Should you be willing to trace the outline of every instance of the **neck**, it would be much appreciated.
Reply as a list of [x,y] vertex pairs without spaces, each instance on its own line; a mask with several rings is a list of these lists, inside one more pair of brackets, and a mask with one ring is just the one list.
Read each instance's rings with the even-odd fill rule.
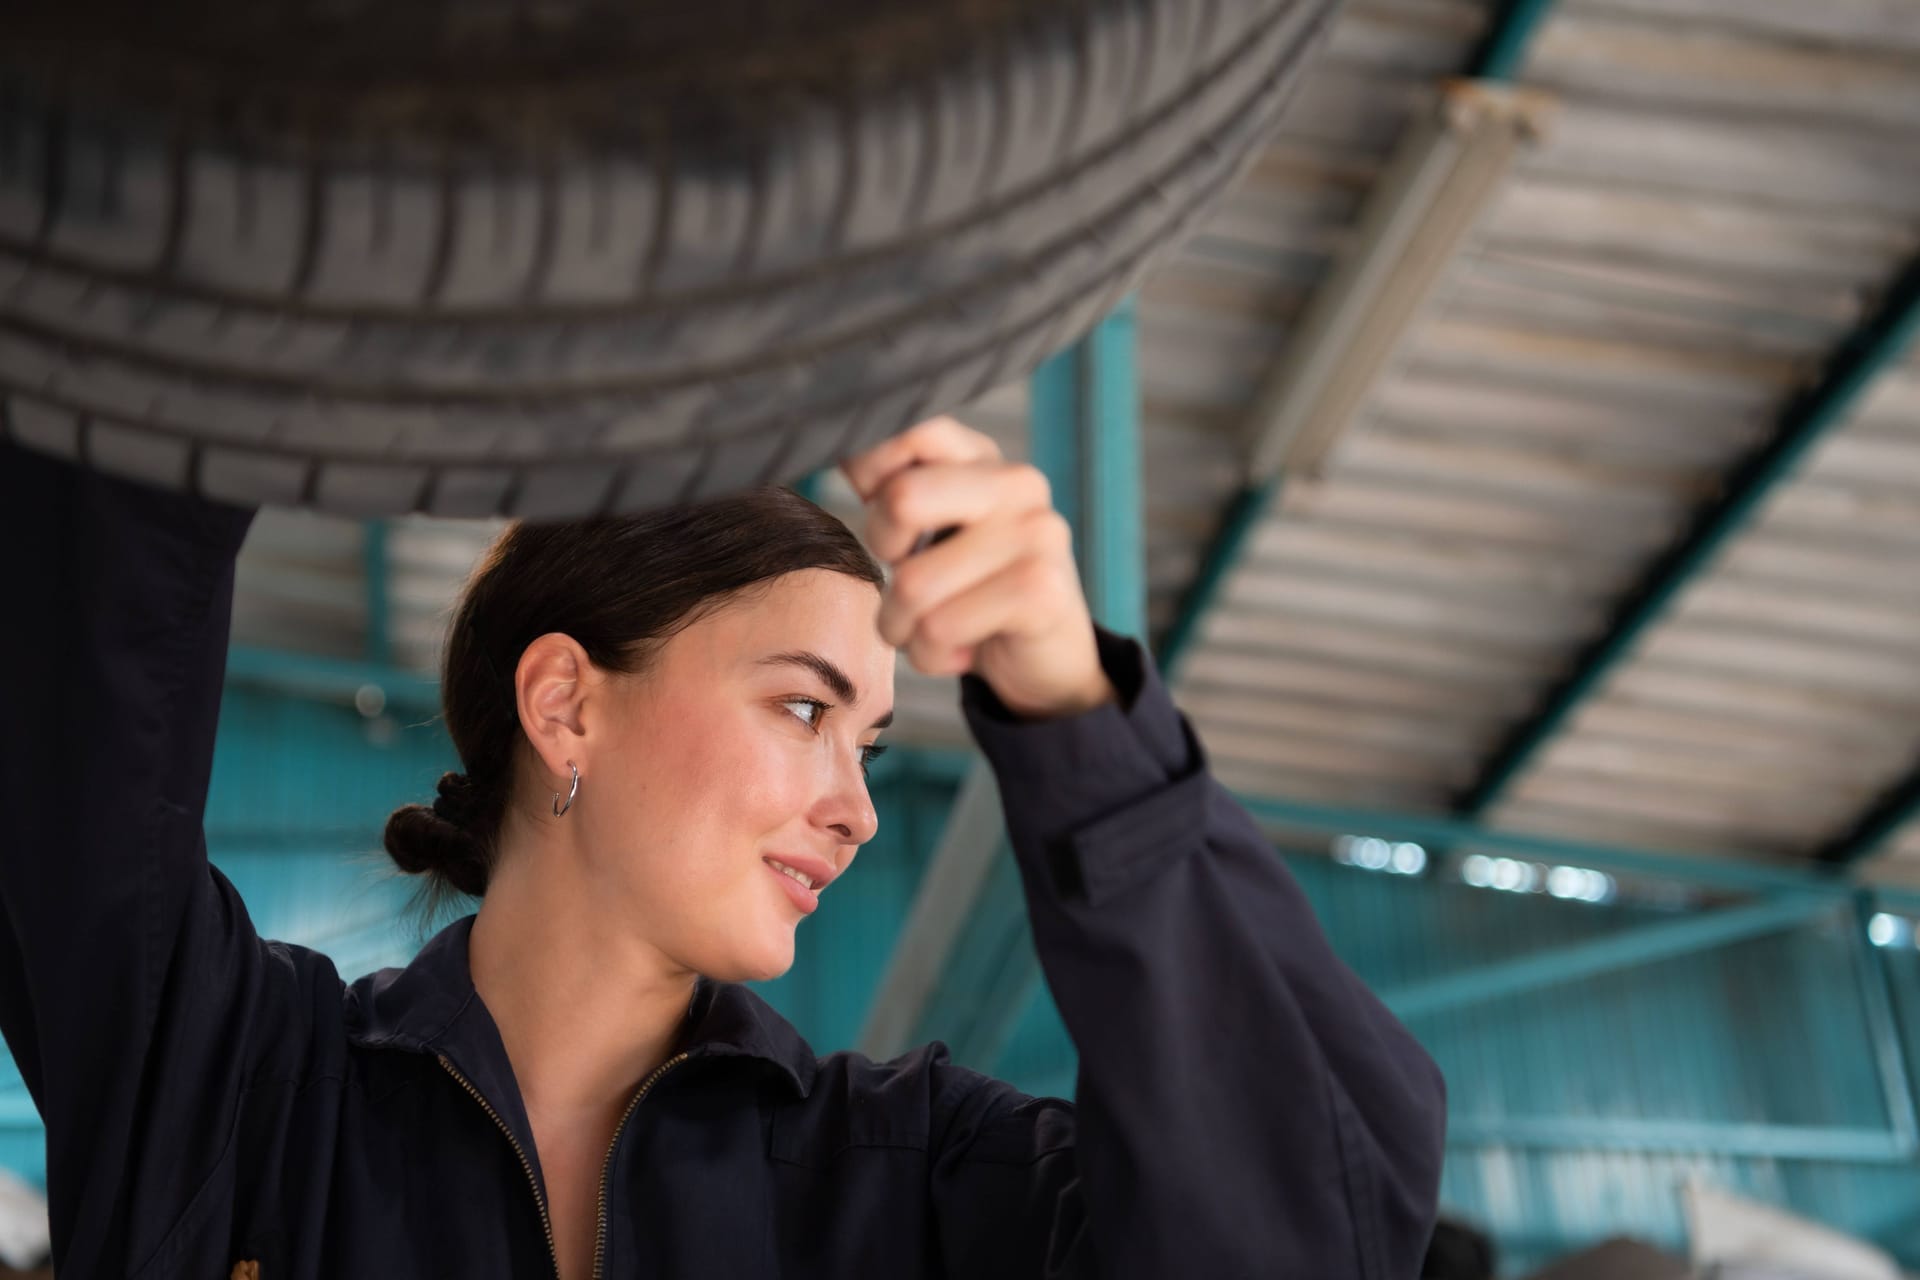
[[671,1055],[682,1031],[697,977],[594,907],[579,877],[565,874],[566,849],[540,849],[548,858],[502,856],[471,931],[468,962],[474,986],[498,1028],[529,1113],[585,1121],[623,1110],[638,1084]]

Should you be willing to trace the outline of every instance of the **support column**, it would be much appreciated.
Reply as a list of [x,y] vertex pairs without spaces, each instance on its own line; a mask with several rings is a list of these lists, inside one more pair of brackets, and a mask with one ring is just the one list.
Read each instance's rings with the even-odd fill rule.
[[[871,1056],[887,1057],[931,1038],[947,1041],[957,1061],[990,1072],[1042,985],[1019,880],[1006,841],[998,794],[987,766],[980,762],[964,783],[875,998],[858,1046]],[[1095,622],[1145,642],[1146,620],[1135,313],[1129,298],[1080,342],[1041,365],[1030,383],[1031,459],[1049,478],[1056,507],[1074,525],[1077,562]]]

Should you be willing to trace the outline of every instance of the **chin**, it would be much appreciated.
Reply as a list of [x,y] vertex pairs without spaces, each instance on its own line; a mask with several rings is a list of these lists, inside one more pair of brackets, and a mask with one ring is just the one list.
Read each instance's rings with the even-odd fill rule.
[[729,982],[768,982],[784,976],[792,967],[795,958],[790,935],[784,947],[774,946],[756,954],[735,954],[727,958],[727,963],[698,970],[715,980]]
[[790,956],[785,962],[766,966],[753,973],[744,980],[754,982],[769,982],[784,976],[792,968],[792,960]]

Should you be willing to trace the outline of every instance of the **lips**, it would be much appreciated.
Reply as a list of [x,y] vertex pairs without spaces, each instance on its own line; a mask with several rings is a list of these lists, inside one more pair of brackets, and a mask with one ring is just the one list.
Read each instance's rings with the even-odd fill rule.
[[[803,916],[812,914],[819,906],[819,892],[837,875],[837,869],[827,860],[810,855],[785,853],[764,855],[763,862],[770,874],[776,877],[792,904]],[[781,869],[782,865],[792,869],[798,876]]]
[[811,882],[811,890],[816,893],[824,889],[838,874],[838,869],[828,860],[819,856],[793,852],[772,852],[762,858],[770,864],[777,862],[802,874]]
[[808,890],[813,891],[816,886],[812,877],[776,859],[769,858],[764,861],[775,870],[787,875]]

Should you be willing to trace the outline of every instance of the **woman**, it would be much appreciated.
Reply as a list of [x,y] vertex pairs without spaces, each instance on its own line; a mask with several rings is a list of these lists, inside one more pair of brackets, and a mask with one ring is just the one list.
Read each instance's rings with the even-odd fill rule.
[[[509,529],[470,582],[448,642],[442,698],[465,773],[444,779],[435,806],[394,815],[387,845],[402,867],[482,897],[480,910],[442,929],[411,964],[344,983],[325,955],[258,938],[232,885],[207,862],[201,833],[237,551],[252,513],[128,485],[0,444],[0,508],[15,615],[3,633],[0,1025],[45,1120],[55,1260],[61,1278],[527,1276],[1277,1276],[1395,1280],[1416,1276],[1432,1223],[1442,1142],[1443,1085],[1429,1058],[1332,953],[1280,859],[1206,769],[1204,753],[1139,645],[1093,626],[1045,480],[957,422],[930,421],[842,465],[865,504],[867,545],[897,571],[891,587],[845,527],[784,490],[587,526]],[[775,976],[791,964],[793,931],[877,827],[862,772],[890,710],[895,644],[924,672],[959,673],[966,720],[996,772],[1043,968],[1082,1059],[1076,1102],[1033,1098],[951,1063],[937,1043],[881,1065],[849,1053],[820,1058],[740,981]],[[952,524],[960,533],[908,559],[918,535]]]

